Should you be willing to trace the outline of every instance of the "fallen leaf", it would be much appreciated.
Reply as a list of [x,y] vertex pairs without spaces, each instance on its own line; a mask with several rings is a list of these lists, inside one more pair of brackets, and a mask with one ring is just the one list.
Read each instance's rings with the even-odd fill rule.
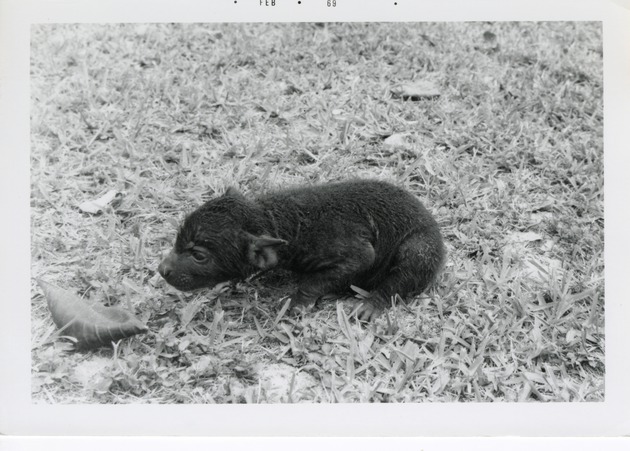
[[405,83],[392,89],[392,93],[396,96],[400,97],[404,100],[410,100],[415,101],[423,99],[432,98],[440,96],[441,94],[436,84],[427,80],[419,80],[411,83]]
[[483,39],[487,42],[494,42],[496,39],[496,35],[490,31],[485,31],[483,34]]
[[133,335],[146,332],[148,328],[134,316],[127,311],[117,307],[106,307],[98,304],[90,305],[73,293],[41,280],[37,280],[45,295],[54,323],[61,329],[63,334],[73,337],[77,340],[77,348],[82,349],[96,348],[102,346],[106,346],[123,338],[127,338]]
[[104,375],[108,374],[111,369],[113,362],[111,358],[95,356],[94,357],[77,363],[74,369],[73,377],[82,387],[94,389],[94,385],[96,385],[101,382]]
[[547,283],[552,279],[561,280],[563,276],[564,272],[562,268],[562,263],[558,260],[549,258],[542,256],[531,256],[523,261],[523,265],[524,267],[521,273],[522,277],[528,278],[539,283]]
[[315,389],[319,386],[317,382],[310,374],[283,363],[259,364],[258,371],[261,390],[266,401],[275,403],[284,402],[288,402],[291,397],[293,401],[297,401],[303,396],[302,393],[310,389]]
[[514,232],[509,234],[507,238],[507,242],[517,243],[530,242],[542,240],[542,236],[535,232]]
[[110,205],[115,206],[119,204],[122,199],[122,193],[115,190],[110,190],[98,199],[94,200],[85,201],[79,205],[79,209],[86,213],[97,214],[101,212],[106,206]]
[[395,133],[388,137],[383,141],[384,146],[392,148],[405,147],[410,146],[406,139],[408,135],[400,133]]
[[530,216],[530,221],[533,225],[537,225],[542,223],[546,220],[550,220],[554,217],[553,213],[546,211],[541,211],[533,213]]
[[581,336],[581,332],[575,329],[569,329],[566,334],[565,338],[567,343],[571,344],[575,341]]

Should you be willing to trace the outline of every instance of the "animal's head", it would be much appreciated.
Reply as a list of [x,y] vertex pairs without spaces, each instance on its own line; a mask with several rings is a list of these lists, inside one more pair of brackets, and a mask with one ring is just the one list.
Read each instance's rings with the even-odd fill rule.
[[159,264],[158,271],[169,284],[182,291],[191,291],[199,288],[210,287],[228,280],[245,277],[257,271],[274,267],[278,262],[277,250],[280,246],[285,245],[286,241],[264,235],[264,215],[255,205],[233,189],[229,189],[223,196],[209,201],[186,217],[179,231],[173,248],[167,257]]

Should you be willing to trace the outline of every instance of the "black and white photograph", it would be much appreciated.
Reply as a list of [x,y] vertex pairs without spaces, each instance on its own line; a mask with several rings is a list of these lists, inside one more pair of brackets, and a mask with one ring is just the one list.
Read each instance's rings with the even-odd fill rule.
[[375,23],[44,25],[32,27],[31,59],[33,326],[33,402],[176,403],[604,401],[604,344],[602,32],[601,23],[512,23]]
[[29,51],[28,237],[30,254],[29,401],[32,406],[193,405],[445,405],[604,405],[611,400],[607,387],[608,345],[604,202],[604,24],[602,20],[385,20],[207,21],[67,21],[32,23],[28,29]]

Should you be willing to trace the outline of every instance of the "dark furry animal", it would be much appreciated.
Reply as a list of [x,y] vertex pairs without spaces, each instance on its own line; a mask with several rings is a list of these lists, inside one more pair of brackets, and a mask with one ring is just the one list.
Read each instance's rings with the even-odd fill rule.
[[188,216],[179,231],[173,250],[160,264],[158,270],[169,284],[184,291],[213,286],[220,282],[246,277],[258,271],[278,267],[289,269],[298,274],[298,290],[292,298],[292,309],[302,309],[311,306],[323,295],[347,290],[351,284],[372,291],[357,311],[360,320],[371,320],[391,304],[391,297],[397,294],[403,297],[412,292],[421,292],[432,282],[442,265],[445,253],[438,226],[432,216],[411,193],[385,182],[370,180],[357,180],[345,182],[279,191],[250,200],[232,188],[222,196],[209,201]]

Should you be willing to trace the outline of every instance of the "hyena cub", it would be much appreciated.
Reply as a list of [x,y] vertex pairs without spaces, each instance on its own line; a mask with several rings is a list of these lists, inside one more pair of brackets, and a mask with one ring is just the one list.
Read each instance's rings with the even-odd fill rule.
[[244,278],[258,271],[277,267],[291,270],[298,274],[298,288],[291,301],[293,310],[309,309],[322,295],[346,291],[352,284],[371,292],[356,312],[360,320],[370,321],[391,305],[391,296],[424,291],[435,278],[443,263],[445,252],[439,228],[433,217],[411,193],[385,182],[372,180],[356,180],[345,182],[277,191],[249,199],[233,189],[203,205],[186,218],[178,234],[172,251],[160,264],[158,270],[167,282],[179,290],[188,291],[211,286],[227,280]]

